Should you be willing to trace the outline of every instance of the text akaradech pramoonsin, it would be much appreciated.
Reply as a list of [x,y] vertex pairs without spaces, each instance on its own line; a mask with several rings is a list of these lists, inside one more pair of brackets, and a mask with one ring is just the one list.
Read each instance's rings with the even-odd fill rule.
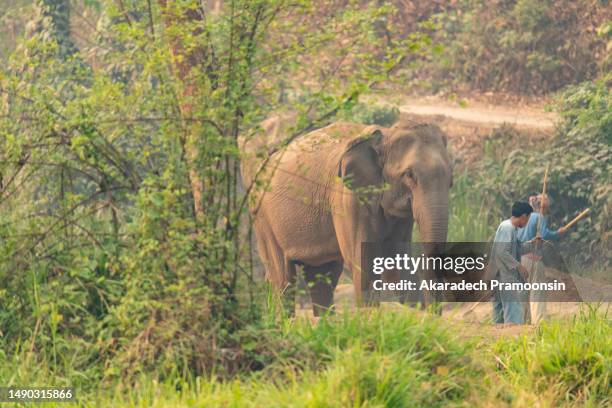
[[[514,291],[534,290],[557,291],[562,291],[566,289],[565,283],[555,280],[551,282],[502,282],[494,279],[489,281],[481,280],[474,282],[445,282],[433,280],[422,280],[418,283],[411,280],[403,279],[396,282],[384,282],[381,278],[372,282],[372,288],[377,291],[413,291],[417,290],[440,291],[484,291],[491,290]],[[467,272],[484,269],[487,255],[475,257],[427,256],[423,254],[417,257],[413,257],[406,254],[397,254],[393,257],[374,257],[372,270],[375,275],[380,275],[384,272],[391,270],[408,273],[413,276],[418,270],[437,270],[454,271],[458,276]]]

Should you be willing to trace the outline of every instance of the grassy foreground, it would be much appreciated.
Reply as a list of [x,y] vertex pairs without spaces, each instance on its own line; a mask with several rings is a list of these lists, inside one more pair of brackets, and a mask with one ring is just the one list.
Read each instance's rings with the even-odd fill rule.
[[[261,371],[229,381],[199,378],[193,381],[169,380],[160,383],[150,378],[142,378],[133,386],[120,385],[104,386],[105,391],[81,393],[79,405],[97,407],[346,407],[469,406],[610,406],[612,399],[610,392],[610,374],[612,367],[612,327],[606,313],[588,310],[571,319],[544,323],[536,330],[526,335],[494,341],[487,338],[485,333],[466,332],[466,326],[456,326],[443,319],[409,309],[391,310],[378,309],[362,311],[358,314],[342,314],[313,325],[306,320],[288,321],[264,340],[268,345],[245,345],[245,347],[268,347],[268,351],[276,348],[276,358]],[[5,360],[0,374],[7,379],[9,362]],[[44,372],[39,368],[31,373],[40,380],[44,378]],[[483,328],[474,326],[473,332]]]

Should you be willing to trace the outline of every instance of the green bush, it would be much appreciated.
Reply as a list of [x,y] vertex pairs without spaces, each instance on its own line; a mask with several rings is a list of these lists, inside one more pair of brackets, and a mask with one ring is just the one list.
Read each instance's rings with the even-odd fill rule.
[[[29,21],[27,31],[15,47],[0,45],[0,56],[10,55],[0,70],[0,347],[26,359],[31,366],[47,368],[49,377],[92,386],[122,378],[127,384],[147,373],[158,378],[185,378],[212,372],[224,377],[264,367],[272,357],[258,345],[247,351],[242,344],[252,344],[265,304],[265,286],[254,279],[248,208],[250,192],[265,185],[262,172],[253,189],[241,183],[238,135],[253,135],[260,121],[281,102],[286,109],[301,112],[298,128],[311,128],[355,103],[360,94],[388,79],[402,58],[425,48],[430,37],[414,32],[406,39],[385,23],[394,7],[375,2],[343,8],[332,2],[322,8],[317,1],[239,0],[221,2],[221,10],[209,13],[210,1],[160,2],[134,1],[120,5],[108,0],[72,4],[67,0],[40,0],[21,10],[21,0],[8,8]],[[84,19],[71,17],[72,5],[88,17],[86,30],[78,30]],[[384,22],[392,42],[375,34]],[[14,384],[16,380],[3,370],[2,384]],[[0,19],[4,24],[10,16],[1,11]],[[0,42],[8,34],[0,27]],[[290,95],[307,95],[301,101]]]
[[286,321],[273,337],[282,338],[283,344],[277,342],[277,357],[275,362],[262,372],[229,382],[222,382],[215,379],[200,379],[180,393],[165,385],[156,386],[147,381],[143,391],[130,392],[127,397],[118,393],[113,406],[189,406],[196,403],[201,406],[219,407],[224,406],[247,407],[275,406],[310,407],[382,406],[388,407],[425,406],[443,406],[463,401],[482,388],[482,366],[471,358],[473,344],[460,339],[438,319],[411,309],[395,311],[377,309],[358,314],[348,313],[319,321],[315,326],[306,320]]
[[547,191],[553,202],[549,212],[549,218],[554,227],[563,225],[588,206],[591,210],[590,215],[571,230],[569,236],[560,243],[565,255],[576,256],[581,261],[593,262],[603,268],[609,267],[609,255],[603,256],[610,241],[612,189],[610,178],[612,167],[612,94],[610,90],[610,77],[594,82],[589,82],[570,88],[558,96],[556,108],[563,119],[552,140],[527,142],[517,136],[514,129],[507,127],[498,128],[485,143],[483,159],[468,172],[473,193],[488,198],[490,211],[498,220],[507,217],[512,202],[518,199],[526,199],[530,194],[541,192],[545,168],[550,167]]
[[167,380],[161,383],[144,375],[132,388],[118,385],[89,400],[89,395],[83,396],[83,402],[119,407],[254,407],[267,406],[290,407],[326,407],[367,406],[394,407],[419,406],[605,406],[610,403],[609,387],[612,352],[612,327],[606,315],[593,309],[572,320],[544,322],[536,331],[491,341],[489,327],[456,325],[443,319],[406,308],[349,313],[321,320],[315,325],[304,320],[283,321],[281,325],[259,332],[264,334],[257,343],[270,343],[269,352],[276,349],[274,362],[261,372],[248,374],[230,381],[222,381],[212,376],[189,380]]
[[358,123],[379,125],[384,127],[388,127],[394,124],[399,118],[400,112],[398,108],[394,106],[390,106],[386,105],[382,106],[363,103],[358,103],[349,110],[340,115],[340,119]]
[[570,404],[585,406],[606,406],[612,403],[612,396],[610,392],[610,385],[612,369],[612,325],[607,315],[585,307],[571,324],[558,321],[543,322],[536,335],[530,338],[506,339],[495,344],[492,351],[499,359],[498,370],[502,378],[510,383],[516,394],[525,393],[536,395],[546,395],[555,401],[555,405]]
[[567,85],[595,78],[608,67],[607,50],[610,34],[604,29],[609,22],[608,2],[593,0],[564,0],[560,1],[544,0],[491,1],[471,0],[446,7],[445,11],[437,15],[441,28],[438,39],[445,47],[445,52],[431,62],[435,87],[465,85],[478,90],[494,90],[525,94],[539,94],[558,90]]

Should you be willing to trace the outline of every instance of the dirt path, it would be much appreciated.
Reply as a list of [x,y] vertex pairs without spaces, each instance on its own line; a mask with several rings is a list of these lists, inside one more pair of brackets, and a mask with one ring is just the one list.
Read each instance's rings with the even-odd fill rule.
[[419,116],[436,116],[440,115],[450,119],[489,127],[507,124],[519,128],[539,129],[545,131],[553,131],[557,117],[554,113],[546,112],[542,106],[529,106],[525,105],[507,106],[492,105],[474,101],[468,101],[462,107],[457,103],[437,98],[422,98],[418,99],[408,99],[398,107],[402,113]]
[[[460,168],[464,165],[469,167],[471,163],[480,159],[485,141],[501,133],[505,137],[518,138],[517,142],[537,142],[549,139],[554,135],[556,123],[559,119],[557,115],[545,110],[546,101],[528,102],[520,102],[504,101],[503,105],[491,103],[485,100],[477,99],[470,99],[461,104],[450,100],[437,97],[404,98],[386,99],[399,107],[402,116],[410,120],[435,123],[448,135],[456,165]],[[507,126],[513,129],[499,129]]]

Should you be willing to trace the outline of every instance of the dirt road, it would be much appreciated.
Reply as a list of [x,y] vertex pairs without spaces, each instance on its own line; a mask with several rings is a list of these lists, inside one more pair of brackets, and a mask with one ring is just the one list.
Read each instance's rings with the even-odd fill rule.
[[479,100],[469,100],[463,104],[446,99],[435,97],[394,99],[394,103],[398,106],[402,116],[410,120],[435,123],[449,136],[450,145],[457,167],[468,166],[482,157],[484,142],[499,133],[500,128],[509,127],[512,131],[502,131],[504,137],[510,137],[517,138],[517,142],[535,142],[548,139],[554,135],[556,123],[559,119],[557,115],[546,111],[544,102],[532,103],[513,103],[507,102],[503,105],[493,104]]
[[429,97],[431,98],[407,99],[398,107],[402,113],[419,116],[442,116],[449,119],[486,127],[499,126],[505,124],[520,128],[538,129],[544,131],[553,131],[557,117],[554,113],[546,112],[542,106],[526,105],[505,106],[485,104],[481,102],[469,101],[461,105],[444,99]]

